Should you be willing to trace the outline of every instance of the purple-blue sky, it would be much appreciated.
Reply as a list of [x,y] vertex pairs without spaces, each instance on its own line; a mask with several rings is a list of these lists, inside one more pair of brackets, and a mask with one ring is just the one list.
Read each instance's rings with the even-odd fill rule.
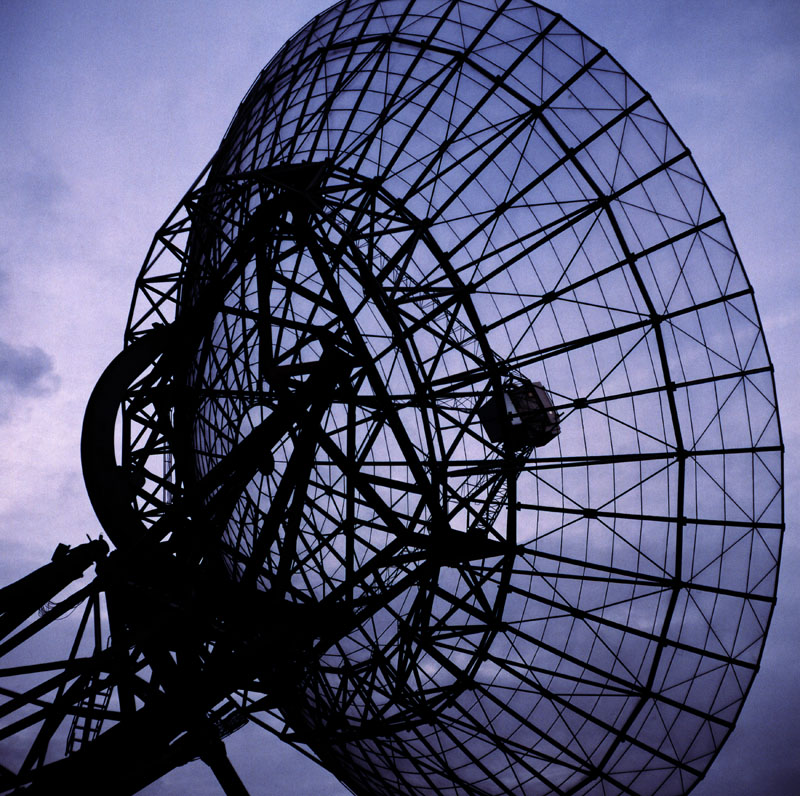
[[[4,0],[0,7],[0,507],[0,584],[48,560],[57,541],[74,544],[99,531],[81,481],[78,447],[83,408],[97,376],[120,349],[133,282],[154,232],[212,155],[246,89],[279,46],[307,20],[330,4],[324,0],[229,0],[224,4],[207,0]],[[800,781],[800,544],[797,539],[798,489],[797,345],[800,340],[799,257],[800,4],[791,0],[555,0],[548,5],[604,46],[647,89],[690,149],[725,214],[755,291],[775,366],[787,456],[787,526],[778,605],[759,674],[735,731],[695,796],[790,796]],[[328,775],[259,732],[246,729],[229,739],[229,750],[253,794],[345,793]],[[175,772],[146,790],[151,794],[217,794],[220,788],[200,763]]]

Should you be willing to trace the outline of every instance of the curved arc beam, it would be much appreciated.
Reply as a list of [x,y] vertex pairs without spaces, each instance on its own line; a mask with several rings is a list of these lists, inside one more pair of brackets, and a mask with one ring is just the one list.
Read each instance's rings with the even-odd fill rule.
[[84,479],[92,506],[102,526],[116,547],[121,547],[140,537],[146,530],[132,504],[134,485],[128,482],[117,461],[114,442],[116,420],[119,409],[125,400],[129,387],[165,352],[170,333],[169,327],[154,327],[151,331],[131,344],[112,361],[101,376],[91,394],[85,412],[81,440],[81,457]]

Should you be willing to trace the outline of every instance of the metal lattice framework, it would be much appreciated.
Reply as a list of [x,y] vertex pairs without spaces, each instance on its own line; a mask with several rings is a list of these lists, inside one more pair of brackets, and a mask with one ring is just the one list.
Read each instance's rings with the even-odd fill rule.
[[[77,639],[107,592],[112,643],[105,647],[98,617],[93,642],[76,641],[69,660],[0,670],[13,681],[0,742],[41,725],[19,769],[5,768],[7,783],[36,782],[51,740],[68,731],[67,752],[102,745],[108,726],[140,728],[174,713],[177,734],[219,738],[250,718],[319,761],[358,795],[521,794],[680,794],[692,790],[732,728],[755,674],[774,603],[782,526],[782,446],[770,363],[752,294],[724,220],[689,153],[647,94],[607,52],[555,14],[531,2],[345,0],[316,18],[290,40],[254,82],[214,158],[158,234],[137,282],[126,341],[124,388],[97,398],[100,413],[123,408],[122,463],[114,478],[87,475],[104,486],[95,506],[121,562],[5,644],[12,651],[84,597],[89,600]],[[538,384],[552,403],[548,438],[519,435],[541,419],[514,408],[508,397]],[[488,405],[509,407],[494,441],[484,417]],[[158,605],[170,605],[160,631],[142,629]],[[190,674],[196,706],[175,683],[175,667]],[[167,642],[171,611],[193,626]],[[169,768],[182,756],[174,751],[154,768]]]

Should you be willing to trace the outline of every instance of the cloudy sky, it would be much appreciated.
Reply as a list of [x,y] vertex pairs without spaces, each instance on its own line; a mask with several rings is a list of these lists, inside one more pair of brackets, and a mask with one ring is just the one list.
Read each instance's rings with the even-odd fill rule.
[[[59,540],[75,545],[99,530],[82,487],[78,450],[83,409],[96,378],[119,350],[134,280],[152,235],[212,155],[242,97],[261,68],[294,31],[329,4],[323,0],[116,0],[2,0],[0,7],[0,487],[0,584],[47,561]],[[787,453],[787,534],[777,608],[762,667],[738,726],[695,796],[784,796],[800,778],[800,671],[800,544],[797,539],[798,391],[800,196],[800,91],[800,5],[794,0],[554,0],[548,4],[609,50],[650,93],[692,152],[727,218],[756,295],[774,361]],[[229,750],[253,794],[345,793],[327,774],[249,728],[229,739]],[[211,775],[199,764],[175,772],[148,789],[149,794],[220,793]]]

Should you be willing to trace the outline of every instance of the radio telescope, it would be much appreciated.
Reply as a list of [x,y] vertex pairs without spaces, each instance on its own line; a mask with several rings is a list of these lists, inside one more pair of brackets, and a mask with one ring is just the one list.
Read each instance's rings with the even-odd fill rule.
[[[107,539],[56,551],[52,563],[0,591],[1,792],[133,793],[192,757],[208,762],[227,794],[246,793],[224,750],[224,738],[251,720],[321,763],[357,795],[684,794],[700,780],[736,721],[759,661],[774,602],[782,523],[780,434],[771,367],[753,297],[721,213],[688,151],[647,94],[606,51],[560,17],[532,2],[345,0],[296,33],[257,78],[211,162],[157,233],[136,284],[123,350],[102,375],[87,407],[81,448],[87,489]],[[86,586],[70,585],[94,562],[97,576]],[[73,631],[64,651],[53,651],[66,626]]]

